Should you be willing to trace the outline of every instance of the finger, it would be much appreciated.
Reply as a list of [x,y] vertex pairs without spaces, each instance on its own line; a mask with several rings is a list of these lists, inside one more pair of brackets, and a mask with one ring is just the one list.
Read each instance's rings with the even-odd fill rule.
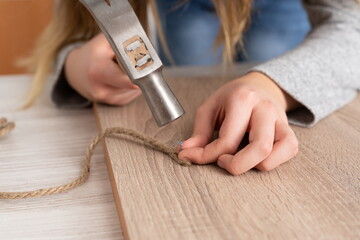
[[109,92],[109,96],[104,102],[108,104],[120,106],[125,105],[129,103],[135,99],[140,95],[141,95],[141,91],[137,89],[133,90],[129,90],[125,91],[124,90],[118,91],[113,91]]
[[234,156],[229,154],[225,154],[220,156],[217,162],[218,165],[234,175],[238,175],[247,171],[254,167],[259,163],[269,156],[272,150],[273,145],[274,141],[275,129],[275,124],[277,116],[275,109],[271,103],[262,103],[261,106],[254,108],[253,113],[251,117],[249,137],[249,144],[245,148],[241,150]]
[[110,61],[105,67],[103,71],[103,83],[110,86],[121,89],[139,89],[139,87],[132,83],[129,78],[120,68],[117,64],[112,61]]
[[140,89],[122,89],[116,88],[112,86],[102,84],[92,89],[91,96],[91,100],[95,102],[108,103],[106,104],[117,105],[123,105],[129,102],[130,101],[126,101],[127,97],[131,98],[134,94],[136,98],[138,96],[142,93]]
[[115,54],[112,48],[104,35],[102,33],[94,38],[94,44],[98,47],[94,48],[97,53],[95,55],[101,58],[98,62],[102,62],[101,66],[98,65],[94,67],[96,72],[100,72],[102,74],[99,77],[102,82],[108,85],[115,87],[122,88],[137,89],[138,87],[131,82],[129,78],[123,70],[120,65],[113,61]]
[[101,51],[102,55],[106,56],[108,58],[115,56],[114,52],[111,46],[103,33],[99,33],[93,40],[93,44],[98,47],[96,47],[97,51]]
[[269,171],[275,168],[281,164],[291,159],[297,154],[298,150],[298,142],[294,132],[287,123],[281,123],[277,122],[275,128],[275,142],[272,153],[263,161],[256,166],[256,168],[262,171]]
[[242,139],[245,133],[248,126],[251,114],[253,107],[253,101],[245,101],[243,100],[239,103],[238,99],[234,99],[234,101],[231,101],[226,105],[225,116],[224,120],[219,132],[219,138],[207,145],[203,148],[196,148],[186,149],[182,152],[180,156],[195,163],[200,164],[204,164],[216,161],[221,154],[233,154],[236,150]]
[[206,101],[202,106],[197,109],[195,116],[194,127],[192,137],[187,140],[183,142],[182,147],[184,149],[198,147],[202,147],[206,145],[211,139],[213,135],[214,128],[216,119],[216,112],[217,106],[213,102],[211,98],[210,100]]

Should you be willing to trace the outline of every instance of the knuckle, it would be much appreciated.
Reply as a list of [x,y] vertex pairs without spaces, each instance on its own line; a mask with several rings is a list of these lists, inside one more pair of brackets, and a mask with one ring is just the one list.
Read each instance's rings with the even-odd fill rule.
[[266,110],[270,112],[270,111],[274,111],[276,110],[274,104],[269,100],[264,100],[261,102],[261,106],[266,109]]
[[237,144],[234,143],[234,141],[230,141],[220,140],[221,144],[222,154],[227,153],[225,154],[230,154],[234,153],[237,148]]
[[295,156],[297,154],[299,147],[299,143],[297,138],[292,129],[289,126],[289,130],[288,132],[284,138],[284,142],[286,142],[287,147],[289,151],[290,151],[292,156]]
[[103,101],[107,99],[107,95],[108,95],[104,89],[100,88],[94,88],[91,93],[93,100],[98,101]]
[[265,158],[270,155],[271,152],[273,147],[273,144],[269,142],[270,143],[266,142],[257,142],[259,143],[254,143],[256,148],[257,148],[258,153],[260,154],[262,158]]
[[104,47],[107,42],[106,43],[106,38],[102,36],[98,36],[98,38],[97,38],[95,43],[94,41],[89,51],[90,57],[94,57],[95,58],[104,54]]
[[291,137],[287,139],[289,140],[287,140],[289,145],[289,147],[291,151],[293,156],[295,156],[297,153],[299,148],[299,144],[297,138],[294,136]]
[[253,90],[249,88],[246,88],[242,87],[236,91],[236,97],[243,101],[244,102],[251,102],[255,101],[256,97],[256,92]]

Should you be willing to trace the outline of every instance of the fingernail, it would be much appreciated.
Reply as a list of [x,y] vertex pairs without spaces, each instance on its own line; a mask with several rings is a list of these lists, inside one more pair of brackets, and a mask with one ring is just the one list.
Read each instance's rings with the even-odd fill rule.
[[218,166],[222,168],[224,168],[224,162],[219,160],[218,159],[217,164]]
[[183,142],[184,141],[178,141],[178,147],[177,148],[179,152],[183,150],[182,146]]

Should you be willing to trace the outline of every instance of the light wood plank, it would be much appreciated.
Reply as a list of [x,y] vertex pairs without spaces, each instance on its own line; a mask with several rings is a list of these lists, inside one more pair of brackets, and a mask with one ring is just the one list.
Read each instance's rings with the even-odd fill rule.
[[[26,111],[17,110],[23,102],[23,97],[29,86],[30,80],[29,76],[7,76],[0,78],[0,116],[5,116],[16,122],[17,126],[15,130],[5,138],[0,138],[0,191],[21,191],[54,186],[66,183],[76,178],[80,173],[85,150],[93,137],[97,134],[96,123],[91,109],[67,110],[59,110],[51,102],[49,97],[51,82],[39,102],[32,108]],[[0,239],[8,240],[57,239],[101,239],[111,240],[123,238],[109,181],[108,174],[101,148],[95,151],[92,161],[90,178],[84,185],[66,193],[39,198],[19,200],[0,200]]]
[[[268,173],[253,171],[234,177],[214,165],[182,167],[174,163],[167,157],[127,138],[107,137],[105,145],[109,170],[112,176],[112,185],[116,192],[118,211],[128,239],[356,239],[360,237],[360,216],[359,196],[360,192],[359,139],[360,97],[348,106],[327,118],[311,129],[293,127],[301,143],[299,154],[291,161]],[[231,77],[201,77],[191,78],[171,77],[167,77],[172,88],[187,112],[185,116],[167,126],[161,128],[157,127],[142,97],[125,107],[96,106],[95,110],[101,129],[119,126],[131,128],[153,137],[169,145],[175,146],[178,140],[186,139],[191,133],[195,110],[207,96]],[[194,69],[186,70],[182,72],[189,72]]]

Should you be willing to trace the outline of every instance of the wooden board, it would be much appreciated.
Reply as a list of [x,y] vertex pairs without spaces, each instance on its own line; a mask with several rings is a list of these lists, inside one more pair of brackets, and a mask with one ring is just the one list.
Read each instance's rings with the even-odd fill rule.
[[[251,171],[239,176],[232,176],[214,165],[182,167],[174,163],[166,156],[127,139],[115,137],[107,138],[105,142],[105,150],[120,219],[126,239],[356,239],[360,238],[360,163],[359,159],[360,147],[360,97],[351,104],[327,118],[311,129],[293,127],[300,141],[300,151],[293,160],[268,173]],[[167,126],[158,129],[142,96],[128,106],[116,107],[96,105],[95,110],[101,129],[118,126],[127,127],[156,138],[166,144],[175,146],[178,140],[187,139],[191,134],[195,110],[209,94],[231,77],[170,77],[166,78],[186,110],[186,115]]]

